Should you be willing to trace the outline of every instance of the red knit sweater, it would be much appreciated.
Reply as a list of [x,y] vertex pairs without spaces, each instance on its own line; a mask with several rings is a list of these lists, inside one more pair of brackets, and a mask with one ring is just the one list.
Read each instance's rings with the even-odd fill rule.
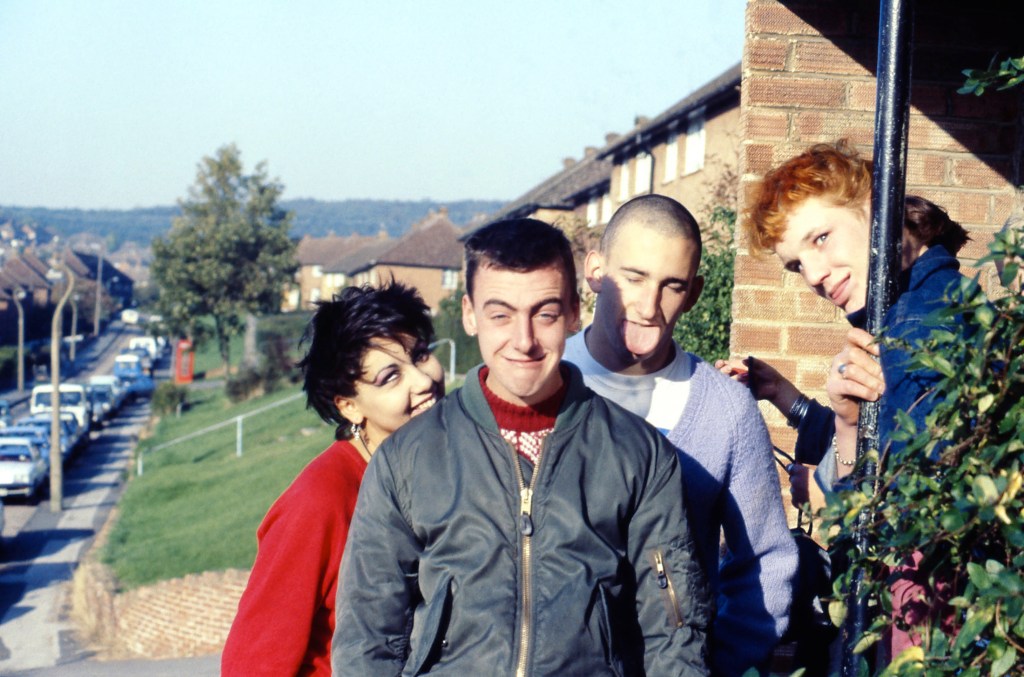
[[223,677],[240,677],[298,675],[330,676],[330,644],[335,626],[335,599],[339,567],[366,462],[349,442],[335,442],[308,465],[272,506],[257,531],[258,547],[257,556],[222,655],[221,668]]
[[486,380],[490,370],[484,366],[479,372],[480,384],[484,395],[494,415],[501,434],[522,456],[535,465],[539,459],[543,440],[554,428],[558,412],[567,391],[567,373],[562,374],[563,383],[560,389],[549,398],[533,406],[519,406],[501,399],[487,387]]

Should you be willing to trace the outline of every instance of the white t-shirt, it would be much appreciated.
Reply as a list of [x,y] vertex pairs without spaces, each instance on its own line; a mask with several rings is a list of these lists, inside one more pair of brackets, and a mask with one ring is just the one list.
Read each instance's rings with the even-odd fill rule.
[[581,371],[587,386],[597,393],[645,419],[665,435],[677,424],[688,400],[693,366],[690,355],[673,342],[675,357],[666,367],[654,373],[643,375],[623,375],[607,370],[591,356],[585,342],[585,329],[567,340],[563,359],[576,365]]

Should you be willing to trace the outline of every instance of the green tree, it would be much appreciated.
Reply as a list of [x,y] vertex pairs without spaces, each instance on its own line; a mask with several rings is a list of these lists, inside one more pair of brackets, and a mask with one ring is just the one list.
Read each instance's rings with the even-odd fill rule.
[[[456,346],[456,372],[462,374],[482,362],[476,338],[467,335],[462,324],[462,313],[461,306],[464,289],[461,282],[456,291],[450,296],[440,301],[438,314],[434,319],[435,334],[438,339],[452,339]],[[448,361],[444,358],[451,347],[445,346],[439,350],[442,357],[441,361],[447,371]]]
[[201,319],[205,316],[212,318],[213,332],[227,375],[230,364],[230,338],[243,330],[246,314],[278,311],[284,287],[292,279],[296,266],[293,243],[288,236],[292,216],[277,206],[284,185],[268,178],[265,163],[257,164],[254,174],[244,174],[239,148],[232,144],[219,148],[213,157],[204,157],[199,164],[195,184],[189,188],[188,198],[178,202],[183,215],[175,219],[168,235],[154,239],[152,276],[160,291],[157,305],[170,329],[199,341],[205,338]]
[[712,363],[717,359],[726,359],[729,355],[735,251],[733,245],[733,235],[736,219],[736,211],[725,207],[714,207],[709,218],[709,234],[705,235],[704,249],[699,270],[705,281],[701,297],[692,309],[681,316],[673,331],[674,339],[687,350]]

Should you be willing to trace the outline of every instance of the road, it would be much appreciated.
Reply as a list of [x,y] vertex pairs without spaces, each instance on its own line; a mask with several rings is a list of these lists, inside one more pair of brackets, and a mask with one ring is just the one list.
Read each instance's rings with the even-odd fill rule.
[[[67,612],[66,594],[73,571],[119,498],[133,446],[149,414],[147,401],[127,405],[102,431],[93,433],[90,445],[65,467],[64,511],[51,513],[49,501],[40,501],[38,505],[9,499],[5,507],[4,548],[0,561],[0,674],[9,676],[118,675],[157,675],[198,677],[217,674],[216,656],[180,661],[133,661],[106,663],[90,660],[91,654],[76,643]],[[118,350],[137,331],[116,327],[80,353],[78,378],[94,373],[109,373]]]

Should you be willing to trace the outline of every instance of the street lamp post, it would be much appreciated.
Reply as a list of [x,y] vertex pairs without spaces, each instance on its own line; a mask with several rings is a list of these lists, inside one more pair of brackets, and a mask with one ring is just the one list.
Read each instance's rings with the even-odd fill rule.
[[51,401],[52,407],[51,424],[50,459],[51,463],[50,474],[50,512],[61,512],[63,507],[63,474],[62,470],[63,456],[61,447],[60,390],[60,354],[62,326],[62,313],[64,306],[73,293],[75,282],[75,276],[62,260],[57,264],[67,282],[67,286],[54,311],[51,327]]
[[12,290],[11,295],[17,308],[18,318],[17,343],[17,389],[19,392],[24,390],[25,386],[24,367],[24,329],[25,323],[23,306],[21,302],[27,295],[24,289],[20,287]]
[[103,287],[103,274],[104,252],[104,246],[95,243],[93,246],[97,252],[97,277],[95,293],[94,318],[93,319],[93,336],[98,337],[100,330],[101,302]]
[[71,297],[72,309],[72,323],[70,341],[70,358],[73,365],[76,358],[77,331],[78,313],[78,303],[82,295],[76,293]]

